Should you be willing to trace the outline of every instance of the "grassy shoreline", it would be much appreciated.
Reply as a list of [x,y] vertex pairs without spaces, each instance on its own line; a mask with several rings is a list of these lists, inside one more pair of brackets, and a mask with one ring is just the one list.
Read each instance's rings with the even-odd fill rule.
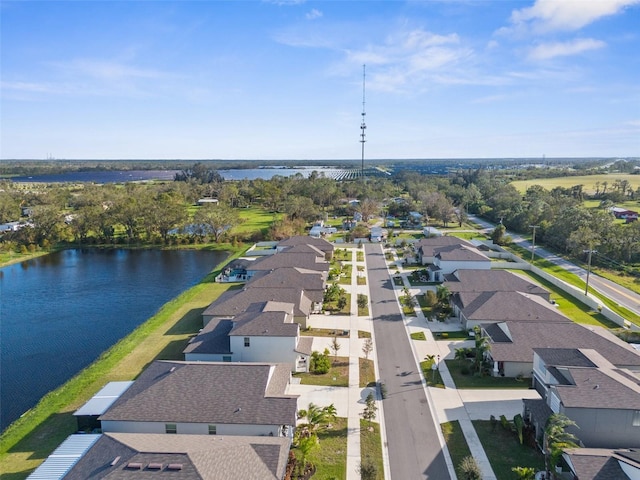
[[[163,305],[158,312],[102,354],[98,359],[60,387],[46,394],[37,405],[8,427],[0,436],[0,476],[5,480],[16,480],[25,478],[70,434],[78,430],[72,413],[108,382],[134,379],[151,362],[158,359],[181,359],[181,353],[189,338],[201,328],[201,312],[224,291],[231,288],[234,284],[217,284],[212,281],[222,266],[243,253],[245,249],[234,249],[229,245],[229,256],[199,283]],[[198,248],[211,248],[207,244]]]

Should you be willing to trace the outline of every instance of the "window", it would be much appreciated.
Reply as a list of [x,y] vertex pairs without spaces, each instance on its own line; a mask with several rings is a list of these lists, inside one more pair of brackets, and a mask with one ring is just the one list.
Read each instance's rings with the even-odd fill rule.
[[640,427],[640,410],[635,410],[633,414],[632,425],[633,426]]
[[244,346],[246,347],[250,347],[250,337],[244,337]]
[[165,433],[170,434],[176,434],[177,432],[177,425],[174,423],[167,423],[169,424],[165,424]]
[[209,435],[216,435],[217,433],[217,426],[215,425],[210,425],[212,424],[208,425],[208,431]]
[[223,362],[231,362],[231,356],[223,356]]

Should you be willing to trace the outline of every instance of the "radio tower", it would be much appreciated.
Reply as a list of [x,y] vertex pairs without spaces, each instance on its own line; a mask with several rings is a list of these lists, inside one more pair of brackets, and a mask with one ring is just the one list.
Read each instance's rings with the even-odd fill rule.
[[362,120],[360,128],[361,128],[360,142],[362,146],[361,149],[361,173],[364,178],[364,166],[365,144],[366,140],[365,139],[365,132],[366,128],[365,119],[366,114],[365,111],[365,77],[366,79],[365,71],[366,65],[363,65],[363,79],[362,112]]

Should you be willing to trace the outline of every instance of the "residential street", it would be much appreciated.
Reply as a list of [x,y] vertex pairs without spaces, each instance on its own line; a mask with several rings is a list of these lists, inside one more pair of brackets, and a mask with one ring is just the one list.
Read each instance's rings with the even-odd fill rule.
[[395,479],[451,479],[439,438],[439,426],[434,422],[434,418],[424,390],[413,352],[391,282],[381,244],[366,244],[365,248],[371,303],[374,333],[377,340],[377,355],[380,380],[386,385],[387,397],[383,400],[391,476]]
[[[589,286],[595,290],[616,302],[620,305],[628,309],[640,317],[640,296],[634,292],[599,276],[591,272],[589,279]],[[587,274],[586,270],[556,255],[536,246],[535,250],[535,254],[575,274],[586,281]],[[516,244],[531,251],[531,242],[518,235],[511,232],[506,232]],[[494,229],[496,225],[473,216],[468,216],[471,221],[487,229]],[[530,256],[524,260],[530,260]]]

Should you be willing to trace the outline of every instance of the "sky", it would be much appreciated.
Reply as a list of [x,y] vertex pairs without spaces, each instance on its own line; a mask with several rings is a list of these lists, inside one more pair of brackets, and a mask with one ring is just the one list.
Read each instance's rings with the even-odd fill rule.
[[306,1],[302,0],[190,1],[0,0],[0,159],[238,159],[267,160],[360,159],[362,111],[366,111],[365,159],[447,158],[640,157],[640,0],[511,0]]

